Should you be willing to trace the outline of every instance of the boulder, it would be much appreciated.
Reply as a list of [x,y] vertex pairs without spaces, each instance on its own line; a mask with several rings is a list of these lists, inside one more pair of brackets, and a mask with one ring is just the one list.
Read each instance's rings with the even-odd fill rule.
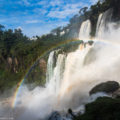
[[100,92],[108,93],[112,93],[118,90],[120,86],[118,82],[114,81],[106,81],[108,82],[101,83],[97,85],[93,88],[91,90],[89,93],[90,95]]

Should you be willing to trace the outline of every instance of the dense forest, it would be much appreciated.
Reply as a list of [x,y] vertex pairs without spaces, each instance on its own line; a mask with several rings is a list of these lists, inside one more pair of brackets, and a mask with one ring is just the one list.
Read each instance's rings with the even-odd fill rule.
[[[41,36],[35,36],[35,41],[33,38],[32,40],[28,37],[23,34],[21,30],[22,29],[16,29],[14,30],[10,29],[6,29],[3,25],[0,25],[0,90],[2,93],[5,89],[10,88],[17,84],[22,78],[30,68],[33,63],[42,55],[49,50],[58,46],[62,44],[67,43],[71,41],[76,41],[78,37],[80,26],[84,20],[90,19],[90,20],[92,24],[92,28],[91,37],[94,37],[95,34],[97,21],[99,14],[111,8],[113,11],[112,21],[118,21],[120,18],[120,0],[100,0],[94,5],[93,5],[89,8],[85,7],[81,9],[80,10],[78,14],[74,16],[70,19],[69,24],[63,27],[59,27],[52,30],[49,34]],[[64,31],[64,34],[61,33]]]
[[[4,89],[12,87],[12,86],[17,84],[19,81],[26,73],[30,68],[33,63],[42,55],[49,50],[61,44],[63,44],[66,42],[68,42],[67,38],[65,36],[61,36],[50,34],[44,35],[40,37],[36,36],[37,38],[37,40],[29,40],[31,39],[24,35],[20,29],[10,30],[12,29],[5,30],[4,26],[1,25],[0,28],[0,88],[2,92]],[[74,40],[70,40],[68,41],[72,41]]]

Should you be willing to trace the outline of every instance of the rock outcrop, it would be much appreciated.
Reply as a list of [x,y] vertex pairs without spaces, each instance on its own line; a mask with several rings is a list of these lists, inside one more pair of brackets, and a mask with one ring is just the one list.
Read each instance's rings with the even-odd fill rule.
[[93,88],[91,90],[89,93],[91,95],[99,92],[112,93],[118,90],[120,86],[118,82],[114,81],[108,81],[97,85]]

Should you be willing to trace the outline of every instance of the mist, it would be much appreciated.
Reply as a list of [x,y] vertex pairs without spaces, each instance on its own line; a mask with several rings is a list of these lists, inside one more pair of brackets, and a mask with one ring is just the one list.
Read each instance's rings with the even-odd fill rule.
[[[27,86],[28,85],[23,85],[19,92],[19,94],[16,99],[16,103],[14,107],[11,105],[13,101],[11,97],[7,102],[7,99],[4,105],[2,101],[0,103],[0,116],[10,118],[10,117],[15,119],[16,120],[39,120],[46,119],[53,111],[66,112],[70,108],[74,111],[78,111],[84,105],[89,102],[91,102],[100,96],[109,96],[104,93],[100,93],[93,96],[89,96],[89,91],[96,85],[102,82],[109,81],[116,81],[120,83],[120,61],[119,63],[120,57],[120,30],[119,23],[114,23],[110,22],[107,27],[107,30],[100,27],[100,29],[96,29],[99,31],[97,32],[102,31],[102,35],[101,36],[97,36],[93,39],[94,43],[92,46],[88,45],[85,47],[80,45],[76,51],[74,52],[69,53],[66,55],[62,54],[58,55],[56,65],[54,69],[49,69],[52,70],[52,76],[47,78],[45,87],[36,87],[34,90],[30,91]],[[51,56],[50,54],[49,56],[49,60],[51,60],[47,63],[54,64],[50,61],[53,60],[53,51]],[[83,30],[85,31],[89,31],[90,34],[90,25],[87,25],[89,30]],[[88,32],[85,37],[89,37]],[[87,29],[86,25],[84,25],[86,28],[83,27],[83,29]],[[50,67],[54,67],[51,64],[51,66],[47,65]],[[84,22],[84,24],[89,24],[86,22]],[[63,66],[65,67],[63,71]],[[48,71],[48,76],[49,74],[49,70]],[[62,71],[62,76],[61,74]]]

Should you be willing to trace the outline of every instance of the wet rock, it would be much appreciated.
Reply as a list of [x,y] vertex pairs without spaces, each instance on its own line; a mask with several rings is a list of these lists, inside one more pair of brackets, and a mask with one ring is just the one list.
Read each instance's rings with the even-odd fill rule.
[[97,85],[93,88],[91,90],[89,93],[91,95],[99,92],[112,93],[118,90],[120,86],[118,82],[114,81],[108,81]]
[[68,112],[71,116],[70,118],[76,118],[76,115],[73,113],[72,108],[71,110],[69,107]]
[[54,111],[48,119],[49,120],[65,120],[63,119],[62,119],[61,115],[56,111],[55,113]]

